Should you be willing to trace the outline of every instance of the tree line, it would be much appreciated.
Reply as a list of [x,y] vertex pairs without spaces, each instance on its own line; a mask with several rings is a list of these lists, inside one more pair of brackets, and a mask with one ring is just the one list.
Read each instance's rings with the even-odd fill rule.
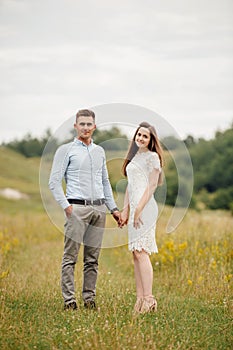
[[[180,140],[172,136],[167,137],[161,140],[165,153],[175,153],[177,160],[185,145],[188,149],[192,161],[194,176],[194,182],[193,195],[191,201],[190,206],[194,208],[227,209],[233,211],[233,125],[223,132],[217,131],[214,138],[210,140],[200,139],[196,139],[190,135],[184,140]],[[34,137],[30,134],[28,134],[20,140],[15,140],[1,145],[20,153],[27,157],[38,157],[42,156],[45,146],[50,143],[49,151],[54,152],[59,145],[59,141],[53,137],[49,128],[41,138]],[[118,127],[113,127],[108,130],[96,130],[93,136],[95,143],[99,144],[107,150],[115,151],[122,150],[126,150],[128,146],[128,138]],[[167,185],[166,205],[175,205],[178,188],[178,181],[176,165],[171,157],[166,157],[165,173]],[[185,193],[185,164],[183,164],[183,187]],[[120,140],[116,142],[110,140]],[[182,206],[182,197],[180,205]]]
[[[38,138],[32,136],[29,132],[20,140],[16,139],[7,143],[2,143],[2,146],[9,148],[23,155],[28,158],[33,157],[41,157],[44,151],[52,153],[57,149],[60,143],[65,143],[60,141],[55,137],[52,134],[50,129],[47,129],[42,137]],[[95,143],[100,145],[104,148],[108,150],[122,150],[127,149],[128,142],[127,140],[127,136],[121,132],[121,130],[117,127],[113,127],[108,130],[95,130],[93,137]],[[70,132],[70,137],[64,142],[70,142],[74,138],[72,129]],[[111,142],[111,140],[119,140],[119,142]]]
[[[183,141],[178,140],[173,137],[166,138],[166,149],[177,154],[182,151],[181,143],[184,142],[189,151],[192,163],[194,176],[194,183],[193,194],[191,202],[191,206],[195,208],[224,209],[230,210],[233,214],[233,129],[233,125],[224,131],[217,131],[214,138],[210,140],[206,140],[202,138],[196,140],[190,135]],[[167,181],[170,185],[168,188],[168,204],[173,205],[175,204],[175,197],[178,187],[177,171],[174,162],[170,161],[167,166],[168,167],[166,177]]]

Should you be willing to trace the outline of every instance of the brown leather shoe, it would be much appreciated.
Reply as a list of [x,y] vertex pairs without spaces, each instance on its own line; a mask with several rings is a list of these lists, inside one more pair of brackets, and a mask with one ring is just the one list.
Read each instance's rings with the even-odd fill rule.
[[96,310],[97,308],[94,300],[90,300],[88,301],[84,301],[84,306],[87,310],[88,309]]
[[71,302],[66,304],[65,302],[64,306],[64,310],[76,310],[77,309],[77,305],[75,301]]

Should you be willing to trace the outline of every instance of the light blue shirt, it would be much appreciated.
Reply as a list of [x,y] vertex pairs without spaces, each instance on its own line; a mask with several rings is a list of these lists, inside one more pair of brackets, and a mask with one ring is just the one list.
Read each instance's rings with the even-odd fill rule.
[[[49,187],[52,192],[55,199],[61,206],[64,209],[70,205],[67,199],[80,199],[93,200],[105,198],[106,202],[106,205],[110,211],[116,207],[107,171],[105,152],[103,148],[91,142],[88,146],[76,138],[75,137],[74,141],[63,145],[58,148],[55,154],[49,181]],[[66,185],[66,195],[65,195],[62,184],[63,177],[65,179]]]

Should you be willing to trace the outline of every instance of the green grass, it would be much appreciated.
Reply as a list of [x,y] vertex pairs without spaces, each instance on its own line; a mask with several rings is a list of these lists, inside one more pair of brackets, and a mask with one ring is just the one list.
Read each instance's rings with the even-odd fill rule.
[[[164,225],[170,209],[166,209],[159,223],[157,239],[161,254],[155,255],[152,259],[154,270],[154,293],[158,301],[158,313],[133,317],[132,310],[135,300],[135,291],[132,258],[126,246],[102,250],[101,254],[97,290],[98,312],[88,311],[83,308],[81,297],[82,273],[82,250],[76,268],[77,299],[79,306],[79,312],[64,312],[60,289],[60,266],[63,249],[63,235],[57,231],[44,214],[8,216],[2,215],[0,231],[7,233],[11,232],[11,239],[17,238],[19,245],[12,246],[5,256],[1,268],[10,270],[8,276],[0,280],[1,306],[0,314],[1,322],[0,348],[5,349],[171,349],[231,349],[232,345],[232,260],[232,219],[228,213],[219,212],[220,220],[211,212],[199,213],[189,212],[184,221],[171,236],[164,233]],[[196,241],[200,247],[205,247],[207,251],[197,258]],[[177,253],[176,248],[182,242],[187,242],[187,249],[184,244],[182,254]],[[214,247],[218,247],[218,257],[215,255],[216,267],[212,264]],[[173,262],[165,259],[162,263],[161,256],[166,256],[174,256]],[[202,281],[197,279],[202,275]],[[221,241],[226,243],[217,245]],[[165,251],[165,245],[169,252]]]
[[0,180],[0,189],[11,188],[19,191],[28,195],[29,199],[17,200],[9,200],[4,198],[0,196],[0,206],[1,212],[4,212],[14,214],[21,211],[43,211],[43,208],[41,204],[41,200],[39,188],[39,172],[40,158],[26,158],[20,154],[13,151],[9,149],[4,147],[0,147],[0,161],[1,165]]
[[4,147],[0,147],[0,161],[2,166],[0,176],[0,183],[1,187],[11,187],[11,184],[15,188],[30,194],[31,192],[33,193],[38,192],[38,170],[40,159],[38,158],[26,158],[20,154],[13,151],[9,149]]

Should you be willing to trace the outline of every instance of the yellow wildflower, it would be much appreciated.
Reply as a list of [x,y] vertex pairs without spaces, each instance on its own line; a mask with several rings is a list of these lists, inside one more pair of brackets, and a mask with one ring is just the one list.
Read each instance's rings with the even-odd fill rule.
[[8,276],[9,272],[9,270],[5,270],[7,271],[3,271],[0,275],[0,279],[2,279]]
[[229,274],[224,276],[224,281],[229,283],[233,276],[232,274]]
[[186,249],[188,244],[186,243],[188,242],[182,242],[184,243],[180,243],[178,246],[179,250],[185,250]]

